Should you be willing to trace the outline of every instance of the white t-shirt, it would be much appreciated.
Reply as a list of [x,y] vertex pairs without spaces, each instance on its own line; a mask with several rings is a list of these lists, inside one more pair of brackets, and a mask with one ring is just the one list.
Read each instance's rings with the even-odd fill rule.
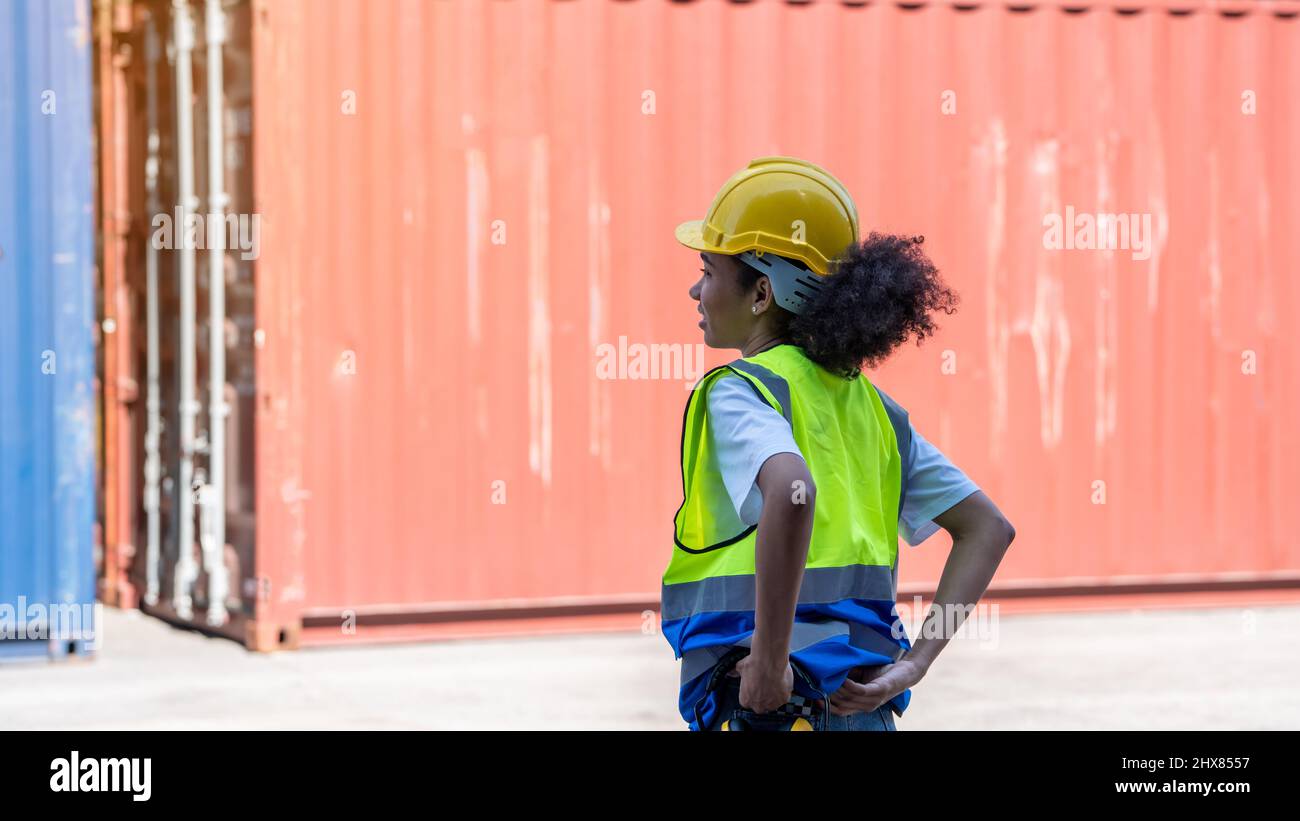
[[[747,526],[757,524],[762,508],[762,497],[756,481],[761,465],[774,454],[786,452],[802,455],[794,439],[790,425],[783,415],[763,401],[742,377],[725,373],[708,389],[708,412],[714,448],[725,484],[742,522]],[[907,478],[905,499],[898,523],[899,533],[909,545],[919,545],[940,527],[932,520],[980,488],[912,427],[911,432],[911,468]]]

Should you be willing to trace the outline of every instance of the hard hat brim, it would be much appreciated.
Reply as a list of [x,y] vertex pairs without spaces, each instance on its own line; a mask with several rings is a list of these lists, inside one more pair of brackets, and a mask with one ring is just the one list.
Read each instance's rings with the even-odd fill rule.
[[699,251],[721,253],[725,252],[708,244],[703,238],[704,220],[692,220],[684,222],[677,226],[675,233],[677,239],[682,245]]

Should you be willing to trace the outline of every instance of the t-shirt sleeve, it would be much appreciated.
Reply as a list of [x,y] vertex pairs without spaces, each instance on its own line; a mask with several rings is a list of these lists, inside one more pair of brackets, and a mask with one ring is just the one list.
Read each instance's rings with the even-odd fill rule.
[[903,507],[900,512],[899,531],[907,543],[914,546],[922,543],[939,529],[934,519],[980,488],[970,479],[936,447],[925,439],[912,426],[911,433],[911,468],[908,475],[906,495]]
[[764,401],[744,378],[733,374],[726,374],[718,378],[709,389],[707,406],[712,444],[725,485],[739,517],[746,526],[757,525],[762,507],[762,497],[756,482],[759,471],[766,460],[777,453],[788,452],[803,456],[794,439],[790,425],[783,415]]

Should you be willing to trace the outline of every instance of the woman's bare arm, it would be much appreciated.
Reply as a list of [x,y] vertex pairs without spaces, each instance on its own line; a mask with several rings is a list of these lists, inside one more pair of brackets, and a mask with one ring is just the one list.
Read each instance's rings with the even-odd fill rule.
[[920,633],[907,657],[928,669],[951,637],[930,621],[943,618],[950,610],[954,613],[953,628],[959,627],[984,594],[1015,535],[1015,529],[984,491],[977,491],[933,520],[952,535],[953,545],[941,576],[934,600]]
[[802,583],[814,518],[816,489],[803,457],[790,453],[779,453],[767,458],[760,470],[757,481],[763,500],[755,543],[756,626],[753,634],[751,654],[736,666],[742,677],[741,705],[762,712],[777,708],[789,699],[793,682],[789,661],[790,642],[799,593]]
[[944,622],[934,623],[935,619],[944,620],[950,607],[955,610],[952,623],[954,631],[965,620],[986,590],[1015,534],[1014,528],[986,494],[978,490],[933,520],[953,536],[953,544],[929,613],[911,650],[896,663],[856,669],[831,698],[831,712],[840,715],[873,710],[920,681],[952,635],[944,632]]

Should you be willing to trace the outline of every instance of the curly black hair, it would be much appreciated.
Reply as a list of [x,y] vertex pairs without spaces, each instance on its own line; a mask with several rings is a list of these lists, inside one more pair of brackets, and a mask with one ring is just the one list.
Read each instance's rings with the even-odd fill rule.
[[[833,261],[820,293],[816,293],[800,315],[783,311],[786,336],[812,360],[827,370],[848,380],[857,378],[864,363],[873,369],[913,335],[919,344],[938,329],[930,314],[939,310],[952,315],[960,299],[942,280],[938,271],[921,249],[923,238],[872,232],[865,240],[849,248]],[[741,284],[748,290],[762,273],[747,267]]]

